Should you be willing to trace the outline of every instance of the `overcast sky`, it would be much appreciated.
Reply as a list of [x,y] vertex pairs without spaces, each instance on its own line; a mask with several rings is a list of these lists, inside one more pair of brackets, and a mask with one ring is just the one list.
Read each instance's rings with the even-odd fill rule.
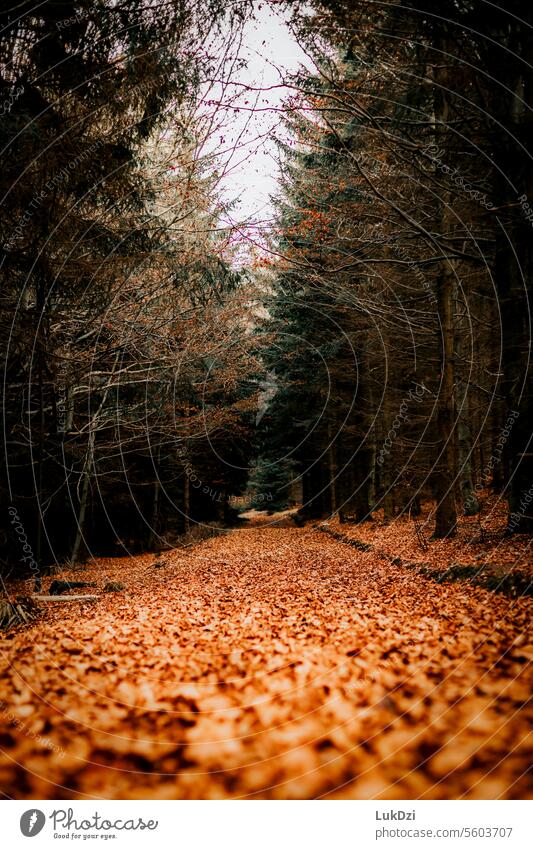
[[[295,71],[303,64],[310,68],[310,62],[293,38],[280,10],[274,9],[267,3],[257,3],[255,19],[247,22],[244,31],[244,41],[240,54],[247,64],[235,76],[235,82],[241,84],[232,90],[241,90],[239,111],[227,110],[228,124],[223,133],[224,143],[220,143],[220,137],[210,143],[210,149],[219,150],[219,168],[225,167],[226,173],[221,183],[225,200],[239,198],[238,205],[231,215],[235,220],[251,219],[256,222],[271,218],[272,211],[268,197],[276,191],[276,148],[272,137],[276,133],[286,139],[288,133],[279,126],[283,101],[291,91],[282,85],[285,73]],[[227,151],[238,140],[239,148],[228,161]],[[246,91],[242,85],[262,88],[256,103],[257,92]]]

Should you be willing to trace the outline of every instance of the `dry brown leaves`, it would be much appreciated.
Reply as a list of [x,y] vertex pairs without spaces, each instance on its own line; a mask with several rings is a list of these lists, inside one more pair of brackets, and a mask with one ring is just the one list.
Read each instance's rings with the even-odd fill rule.
[[88,580],[119,579],[127,585],[126,593],[105,594],[95,603],[58,604],[45,621],[2,637],[2,701],[0,705],[1,785],[6,795],[17,798],[348,798],[411,799],[527,797],[528,783],[532,639],[529,629],[531,600],[511,599],[463,584],[440,585],[368,553],[362,553],[310,529],[252,527],[204,543],[187,552],[176,550],[163,556],[168,565],[154,569],[154,556],[100,562],[86,572]]

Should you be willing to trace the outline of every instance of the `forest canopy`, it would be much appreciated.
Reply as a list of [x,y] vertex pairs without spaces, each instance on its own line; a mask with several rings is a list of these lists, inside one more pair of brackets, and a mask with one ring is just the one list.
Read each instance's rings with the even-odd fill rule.
[[[37,570],[96,554],[156,548],[194,527],[232,524],[244,507],[297,508],[297,522],[338,514],[341,521],[389,520],[400,514],[418,518],[423,502],[433,505],[419,532],[425,537],[452,537],[461,516],[481,515],[491,490],[508,501],[507,533],[530,533],[533,527],[532,400],[529,303],[531,280],[531,85],[528,28],[520,2],[486,8],[480,21],[475,4],[442,0],[410,6],[325,2],[278,4],[309,62],[284,77],[287,93],[275,135],[279,177],[272,218],[261,227],[246,227],[223,190],[225,171],[217,157],[238,114],[267,108],[240,79],[243,29],[258,11],[252,3],[188,2],[75,2],[24,4],[1,13],[2,256],[3,416],[6,467],[1,496],[19,515]],[[8,513],[4,515],[4,570],[24,573]]]

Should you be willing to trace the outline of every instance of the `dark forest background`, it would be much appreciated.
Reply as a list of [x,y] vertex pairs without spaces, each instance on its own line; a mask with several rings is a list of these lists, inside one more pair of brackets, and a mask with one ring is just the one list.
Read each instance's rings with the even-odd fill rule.
[[[1,293],[4,471],[1,483],[0,541],[5,575],[28,571],[12,521],[15,516],[38,568],[98,554],[157,548],[194,527],[232,524],[243,507],[278,509],[298,505],[297,522],[338,513],[342,521],[390,520],[401,512],[417,516],[423,503],[432,503],[431,523],[422,532],[442,538],[454,534],[459,516],[481,514],[489,492],[508,499],[509,534],[533,531],[531,316],[533,222],[532,119],[532,11],[528,4],[510,0],[504,10],[487,3],[445,0],[393,4],[318,2],[285,5],[291,27],[317,69],[294,74],[278,146],[281,174],[275,221],[245,264],[224,218],[217,171],[205,142],[217,137],[221,98],[200,114],[209,80],[231,80],[238,63],[239,34],[254,5],[185,0],[18,3],[0,13]],[[222,56],[210,51],[210,39],[226,45]]]

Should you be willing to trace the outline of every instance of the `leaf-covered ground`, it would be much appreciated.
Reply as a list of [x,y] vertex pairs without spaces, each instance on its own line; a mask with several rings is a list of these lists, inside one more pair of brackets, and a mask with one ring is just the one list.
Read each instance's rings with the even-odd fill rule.
[[505,597],[465,583],[441,584],[327,536],[318,529],[251,526],[182,551],[102,561],[71,577],[103,584],[116,579],[127,585],[123,592],[102,593],[95,602],[52,603],[46,619],[2,636],[0,727],[0,784],[6,796],[18,798],[423,798],[523,798],[531,795],[531,659],[531,599]]

